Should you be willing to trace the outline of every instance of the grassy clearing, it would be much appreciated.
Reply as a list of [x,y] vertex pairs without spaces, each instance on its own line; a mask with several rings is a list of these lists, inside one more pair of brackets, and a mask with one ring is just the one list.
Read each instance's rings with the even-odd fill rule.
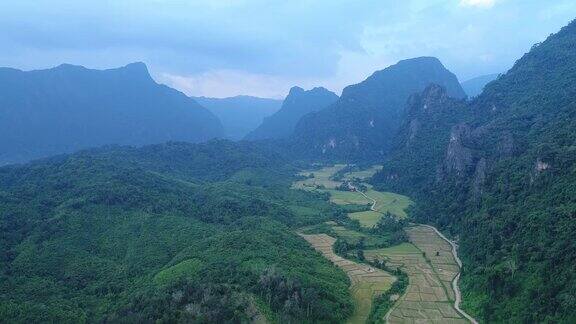
[[366,211],[362,212],[350,213],[348,216],[352,219],[357,220],[359,221],[361,226],[368,228],[374,227],[378,222],[382,216],[382,214],[378,212],[370,211]]
[[422,251],[417,248],[411,243],[403,243],[392,247],[380,249],[372,250],[369,252],[375,256],[385,257],[386,256],[396,255],[417,254],[422,254]]
[[331,190],[327,190],[330,195],[330,201],[336,204],[341,205],[352,205],[350,204],[359,205],[363,205],[370,204],[373,202],[363,196],[357,192],[345,191]]
[[431,229],[423,226],[415,226],[407,229],[406,231],[410,239],[411,243],[384,249],[368,250],[364,253],[367,259],[386,260],[388,265],[392,267],[400,267],[409,275],[409,284],[405,294],[397,303],[390,314],[389,323],[431,322],[454,323],[468,323],[453,307],[454,293],[451,286],[451,282],[459,270],[458,266],[452,255],[450,245],[446,242]]
[[373,176],[379,171],[382,170],[383,166],[379,165],[375,165],[365,170],[364,170],[349,172],[344,175],[344,179],[349,180],[351,180],[357,178],[363,180],[367,180]]
[[202,261],[195,259],[187,259],[175,265],[163,270],[159,272],[154,276],[154,280],[157,284],[164,285],[168,285],[176,282],[182,279],[189,279],[195,277],[202,266]]
[[397,217],[402,219],[407,217],[406,210],[413,202],[406,196],[388,192],[381,192],[370,189],[365,194],[376,200],[376,204],[375,209],[381,213],[389,212]]
[[313,177],[298,181],[293,184],[293,188],[299,189],[310,190],[318,189],[318,187],[328,189],[334,189],[342,183],[338,181],[334,181],[330,179],[335,173],[343,169],[346,165],[333,165],[335,166],[325,167],[319,170],[312,170],[300,172],[299,175],[304,176],[308,176],[312,175]]
[[355,306],[355,310],[352,316],[347,322],[350,323],[365,323],[369,316],[371,311],[373,298],[377,296],[390,288],[392,284],[396,279],[388,273],[364,264],[357,263],[343,258],[335,254],[332,247],[337,239],[325,234],[316,234],[308,235],[302,234],[300,235],[325,257],[346,272],[351,282],[351,290]]
[[332,230],[337,236],[338,237],[351,244],[357,244],[362,238],[366,239],[367,235],[347,228],[342,226],[332,226]]
[[363,227],[371,228],[375,226],[384,214],[388,212],[400,219],[407,218],[406,209],[413,203],[408,197],[388,192],[381,192],[370,189],[366,193],[367,196],[376,200],[375,209],[377,211],[369,211],[350,213],[349,216],[352,219],[358,220]]

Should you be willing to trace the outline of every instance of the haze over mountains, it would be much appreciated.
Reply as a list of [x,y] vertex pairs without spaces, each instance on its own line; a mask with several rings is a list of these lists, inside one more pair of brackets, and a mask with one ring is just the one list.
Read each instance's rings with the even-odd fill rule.
[[280,110],[273,115],[264,119],[263,123],[257,128],[248,134],[245,139],[249,140],[278,139],[288,138],[293,132],[296,125],[302,116],[317,111],[322,110],[338,100],[338,96],[332,92],[322,87],[317,87],[306,91],[299,87],[293,87],[284,101]]
[[482,93],[485,86],[492,81],[498,78],[499,74],[489,74],[487,75],[479,76],[468,80],[461,83],[462,86],[466,94],[470,97],[475,97]]
[[243,138],[250,132],[257,128],[263,122],[264,118],[276,113],[282,105],[283,101],[281,100],[254,97],[250,96],[234,96],[236,97],[224,98],[191,97],[201,105],[209,110],[217,116],[223,124],[225,137],[234,140],[239,140]]
[[[100,72],[69,64],[46,70],[26,72],[0,68],[0,165],[51,156],[24,164],[0,166],[0,322],[81,322],[336,323],[349,322],[358,306],[345,266],[363,263],[360,268],[388,272],[390,296],[370,297],[369,322],[383,322],[397,295],[414,306],[442,290],[443,300],[413,316],[450,310],[457,297],[448,293],[445,285],[458,286],[445,272],[441,284],[430,288],[423,280],[411,292],[405,264],[385,257],[372,259],[364,251],[369,242],[375,252],[402,252],[410,245],[405,230],[418,223],[435,226],[456,243],[464,266],[444,262],[456,252],[438,248],[434,256],[414,246],[406,259],[423,258],[423,264],[435,262],[461,280],[462,307],[482,323],[576,323],[576,57],[576,20],[529,51],[506,73],[475,78],[462,83],[435,57],[406,59],[375,73],[360,83],[346,87],[340,97],[326,89],[293,87],[284,102],[248,97],[194,99],[153,81],[142,62]],[[366,199],[370,191],[414,201],[401,217],[376,209]],[[320,235],[319,246],[337,257],[341,268],[314,250],[300,235]],[[344,162],[349,164],[322,179],[315,170]],[[369,165],[376,175],[359,184],[360,165]],[[349,214],[368,214],[376,224],[366,226]],[[296,190],[294,183],[304,179],[312,181]],[[340,206],[334,198],[353,201]],[[395,204],[382,198],[377,204]],[[324,183],[338,184],[328,190]]]
[[[434,83],[444,85],[452,96],[464,97],[455,77],[436,58],[418,58],[404,61],[376,73],[360,84],[349,86],[343,92],[342,98],[321,87],[306,91],[298,87],[292,88],[285,101],[245,96],[226,98],[187,97],[181,93],[153,81],[143,63],[135,63],[122,68],[99,71],[76,66],[64,65],[51,69],[25,72],[7,68],[0,70],[0,81],[4,86],[0,91],[3,113],[1,136],[12,140],[3,142],[0,164],[11,163],[108,144],[142,145],[173,140],[200,142],[211,138],[224,137],[235,140],[290,139],[295,145],[307,147],[300,154],[312,156],[351,158],[357,153],[380,157],[387,148],[391,137],[397,128],[408,95],[422,90],[427,84]],[[489,79],[481,78],[476,84]]]
[[108,144],[142,145],[176,140],[194,142],[199,142],[223,136],[222,125],[216,116],[183,94],[166,86],[157,84],[150,76],[144,63],[134,63],[121,68],[99,71],[71,65],[62,65],[52,69],[26,72],[7,68],[0,69],[0,138],[0,164],[21,162],[36,158]]
[[355,159],[361,157],[381,157],[389,148],[392,138],[399,126],[406,102],[409,96],[422,90],[432,83],[441,85],[446,88],[450,96],[461,98],[466,97],[455,75],[446,69],[438,59],[430,57],[422,57],[402,61],[381,71],[377,71],[363,82],[345,88],[339,100],[329,108],[307,115],[300,120],[296,127],[293,138],[296,146],[305,150],[305,155],[323,158]]

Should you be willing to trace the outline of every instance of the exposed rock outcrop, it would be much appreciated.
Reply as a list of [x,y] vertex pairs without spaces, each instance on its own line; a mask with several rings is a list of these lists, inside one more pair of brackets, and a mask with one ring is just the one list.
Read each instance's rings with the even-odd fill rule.
[[460,177],[467,175],[468,171],[473,165],[473,157],[472,150],[463,145],[465,137],[470,136],[471,130],[467,124],[459,124],[451,128],[449,145],[447,147],[445,163],[445,169],[448,174],[452,174]]

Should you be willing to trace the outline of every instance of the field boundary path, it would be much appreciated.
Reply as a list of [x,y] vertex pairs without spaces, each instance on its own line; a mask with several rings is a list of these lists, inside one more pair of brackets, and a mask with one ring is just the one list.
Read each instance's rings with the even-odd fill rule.
[[365,250],[365,257],[370,260],[384,260],[389,267],[402,269],[409,277],[408,285],[404,294],[400,297],[383,318],[389,324],[419,323],[439,323],[464,324],[472,322],[458,311],[454,306],[456,295],[453,284],[453,280],[459,272],[460,268],[452,252],[452,245],[447,242],[435,231],[429,227],[414,224],[405,229],[410,242],[399,246],[369,250]]
[[475,324],[479,324],[475,319],[460,308],[461,298],[461,293],[459,288],[458,283],[461,273],[462,263],[457,253],[457,248],[456,244],[445,236],[436,228],[430,225],[420,224],[422,226],[427,227],[432,229],[443,239],[451,245],[452,249],[452,253],[458,265],[460,270],[452,281],[452,285],[455,295],[454,307],[458,312],[472,323]]
[[[457,247],[455,243],[442,234],[438,229],[430,225],[422,224],[417,224],[431,229],[435,231],[435,233],[450,245],[452,249],[452,254],[459,267],[459,270],[452,282],[452,287],[455,295],[454,302],[454,309],[473,324],[478,324],[478,322],[470,315],[463,310],[462,310],[460,306],[462,298],[458,283],[460,278],[462,266],[463,266],[461,260],[458,255],[457,251]],[[357,191],[367,199],[372,201],[371,210],[377,212],[376,207],[377,201],[363,192],[354,187]],[[392,311],[398,303],[394,303],[396,304],[390,309],[385,318],[387,323]]]
[[371,211],[378,212],[376,209],[377,200],[371,197],[370,197],[363,192],[359,190],[355,187],[353,187],[354,189],[367,199],[372,201]]
[[303,238],[315,249],[323,255],[327,259],[340,268],[346,273],[351,282],[350,288],[354,302],[354,313],[347,321],[347,323],[356,324],[365,323],[369,316],[372,309],[372,302],[374,297],[390,289],[392,283],[396,281],[396,277],[382,270],[373,267],[369,265],[352,261],[339,256],[334,253],[333,248],[336,239],[326,234],[307,234],[296,232]]

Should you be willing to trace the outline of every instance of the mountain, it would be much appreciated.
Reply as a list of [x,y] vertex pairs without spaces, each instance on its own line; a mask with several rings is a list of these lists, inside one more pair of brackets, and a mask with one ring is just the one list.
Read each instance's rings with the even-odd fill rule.
[[244,139],[249,140],[276,139],[281,139],[289,137],[294,130],[295,126],[302,116],[322,109],[328,106],[338,100],[338,96],[326,89],[321,87],[317,87],[307,91],[299,87],[292,87],[280,110],[271,116],[264,119],[263,123],[257,128],[248,134]]
[[498,78],[499,74],[490,74],[476,77],[466,81],[462,82],[462,87],[467,95],[470,97],[475,97],[479,95],[487,84]]
[[242,139],[246,134],[255,129],[263,122],[264,118],[273,114],[279,110],[282,104],[282,100],[271,99],[246,96],[235,96],[237,97],[223,98],[193,97],[198,103],[209,110],[219,118],[223,125],[224,129],[225,137],[234,140]]
[[455,75],[446,69],[438,59],[430,57],[422,57],[401,61],[383,70],[376,72],[364,81],[358,84],[349,86],[344,89],[341,97],[335,104],[321,111],[304,116],[297,125],[293,138],[295,147],[305,151],[302,154],[316,158],[332,159],[361,160],[381,158],[389,148],[391,140],[398,129],[405,107],[406,101],[411,94],[420,92],[430,84],[434,83],[447,87],[449,95],[458,98],[463,98],[465,95]]
[[0,164],[13,163],[105,144],[120,144],[141,145],[176,140],[199,142],[223,136],[222,126],[216,116],[180,92],[154,82],[143,63],[134,63],[121,68],[106,70],[91,70],[80,66],[62,65],[51,69],[26,72],[7,68],[0,69],[0,138]]
[[411,108],[382,171],[372,181],[379,190],[391,190],[409,195],[418,202],[413,214],[417,221],[435,224],[458,239],[463,264],[462,285],[466,309],[486,323],[546,322],[553,323],[576,323],[576,243],[573,238],[576,234],[576,91],[576,20],[540,44],[537,44],[506,73],[487,85],[481,94],[469,102],[450,100],[440,87],[432,87],[411,99]]
[[136,148],[111,146],[0,168],[0,310],[1,322],[18,323],[102,322],[121,323],[242,323],[276,321],[283,323],[338,323],[350,316],[353,308],[346,274],[316,252],[294,230],[311,222],[323,222],[339,211],[322,197],[289,189],[294,170],[286,166],[284,158],[248,142],[238,143],[219,140],[200,144],[173,142]]

